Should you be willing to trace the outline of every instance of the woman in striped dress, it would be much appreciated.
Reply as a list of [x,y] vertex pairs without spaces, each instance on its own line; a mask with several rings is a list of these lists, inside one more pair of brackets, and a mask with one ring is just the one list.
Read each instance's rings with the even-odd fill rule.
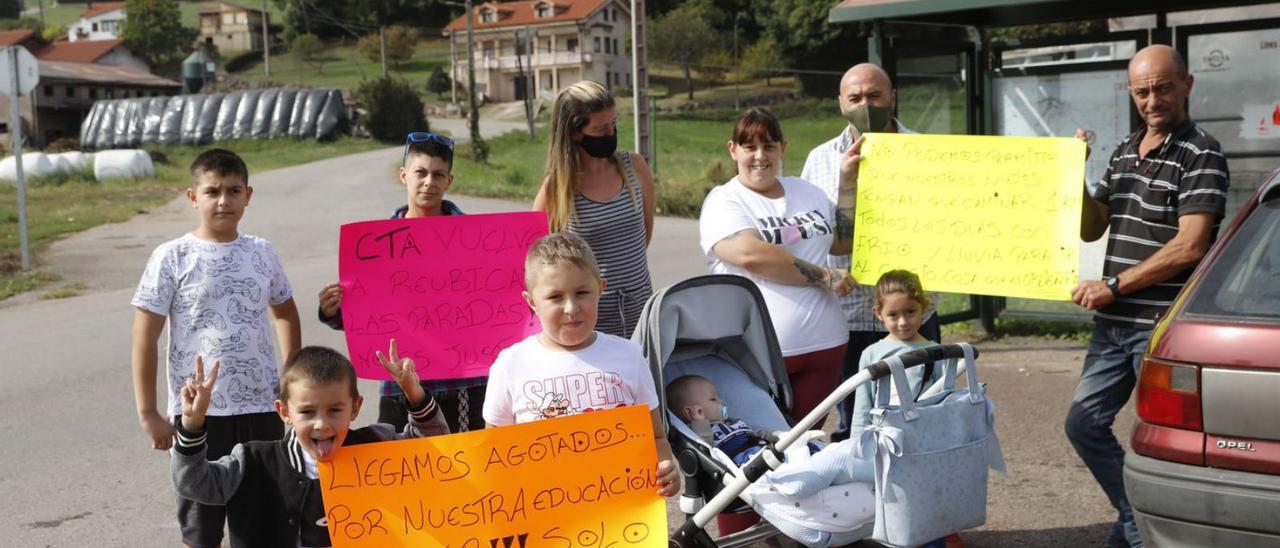
[[598,307],[597,331],[629,339],[652,290],[646,252],[652,234],[654,211],[654,191],[651,171],[641,156],[617,149],[617,114],[614,98],[604,86],[592,81],[580,81],[562,90],[557,97],[551,116],[551,132],[544,179],[533,206],[533,210],[547,212],[551,232],[568,231],[582,237],[593,250],[606,285]]

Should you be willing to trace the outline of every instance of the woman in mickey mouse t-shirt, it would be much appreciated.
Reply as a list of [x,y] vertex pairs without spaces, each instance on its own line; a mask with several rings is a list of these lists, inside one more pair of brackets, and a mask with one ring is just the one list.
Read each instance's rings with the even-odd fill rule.
[[[699,223],[700,243],[713,273],[735,274],[750,278],[761,290],[781,348],[793,394],[791,416],[798,421],[818,405],[838,381],[848,335],[837,296],[850,292],[856,284],[848,272],[822,267],[828,254],[848,254],[851,250],[853,197],[859,142],[842,162],[840,208],[819,188],[800,178],[779,176],[786,145],[778,120],[765,108],[752,108],[741,114],[727,148],[737,167],[737,176],[712,190],[703,202]],[[755,521],[755,515],[723,515],[717,518],[722,534],[742,530]]]
[[[700,242],[712,272],[742,275],[754,281],[764,296],[785,361],[794,397],[791,414],[797,421],[815,407],[839,381],[839,368],[847,335],[837,297],[852,290],[855,283],[847,271],[822,267],[828,253],[846,254],[850,251],[852,195],[845,210],[839,210],[824,191],[800,178],[779,176],[786,145],[778,120],[765,108],[752,108],[741,114],[727,147],[737,166],[737,176],[712,190],[705,199],[700,216]],[[856,151],[848,162],[851,169],[857,163]],[[852,194],[852,180],[846,185]]]

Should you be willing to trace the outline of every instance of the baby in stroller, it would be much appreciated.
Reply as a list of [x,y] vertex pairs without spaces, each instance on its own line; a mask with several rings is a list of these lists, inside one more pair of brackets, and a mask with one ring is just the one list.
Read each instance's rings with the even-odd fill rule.
[[[729,417],[727,407],[721,398],[715,385],[708,379],[699,375],[684,375],[670,382],[666,389],[668,407],[688,424],[704,441],[725,453],[736,464],[741,466],[770,444],[776,442],[783,433],[756,429],[740,419]],[[803,467],[784,466],[766,475],[766,479],[777,493],[793,497],[806,497],[828,486],[858,481],[872,482],[873,467],[870,461],[855,457],[852,442],[844,441],[825,447],[810,441],[806,446],[811,457]]]

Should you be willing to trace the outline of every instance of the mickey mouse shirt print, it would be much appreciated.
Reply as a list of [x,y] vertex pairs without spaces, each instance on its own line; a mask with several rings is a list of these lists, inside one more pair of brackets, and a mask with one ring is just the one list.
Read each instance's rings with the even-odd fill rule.
[[783,247],[794,257],[815,264],[824,264],[833,242],[835,205],[824,191],[801,178],[779,176],[778,181],[784,191],[781,197],[771,198],[747,188],[736,177],[710,191],[703,204],[699,222],[700,244],[707,258],[712,273],[742,275],[754,281],[763,294],[784,356],[794,356],[843,345],[848,339],[838,301],[831,292],[811,286],[790,285],[769,280],[720,259],[712,250],[718,242],[743,230],[754,229],[765,242]]
[[208,415],[225,416],[275,411],[273,403],[278,394],[278,362],[273,340],[269,306],[283,303],[293,297],[291,287],[272,246],[266,239],[244,234],[228,243],[208,242],[189,233],[156,248],[150,258],[131,302],[134,306],[169,318],[167,367],[169,395],[168,416],[181,415],[180,392],[188,377],[194,374],[194,358],[199,353],[207,364],[217,359],[221,366],[208,411]]

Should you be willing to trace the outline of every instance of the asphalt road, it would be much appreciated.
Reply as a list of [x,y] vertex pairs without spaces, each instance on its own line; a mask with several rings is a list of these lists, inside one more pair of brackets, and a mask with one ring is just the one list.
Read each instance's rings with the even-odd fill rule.
[[[178,539],[167,454],[152,449],[136,423],[129,369],[130,297],[147,257],[156,245],[190,230],[197,221],[182,198],[124,223],[98,227],[57,243],[42,257],[49,269],[64,276],[64,283],[84,283],[88,288],[78,297],[47,301],[22,296],[0,304],[0,484],[0,544],[7,546],[172,546]],[[963,535],[970,547],[1101,546],[1114,513],[1061,434],[1061,425],[1084,351],[1083,345],[1038,339],[981,343],[980,372],[997,404],[998,429],[1009,467],[1009,477],[992,476],[987,526]],[[341,337],[315,320],[316,290],[337,276],[336,245],[339,224],[384,217],[404,200],[392,174],[399,148],[342,157],[251,176],[255,194],[242,228],[274,242],[289,275],[303,320],[304,343],[343,347]],[[695,221],[660,217],[649,256],[656,286],[706,272],[697,246]],[[466,181],[457,181],[452,196],[467,213],[524,210],[527,204],[465,197]],[[361,389],[368,399],[376,397],[376,384],[362,380]],[[1133,412],[1123,413],[1120,429],[1126,439]],[[672,506],[672,523],[681,520]]]

